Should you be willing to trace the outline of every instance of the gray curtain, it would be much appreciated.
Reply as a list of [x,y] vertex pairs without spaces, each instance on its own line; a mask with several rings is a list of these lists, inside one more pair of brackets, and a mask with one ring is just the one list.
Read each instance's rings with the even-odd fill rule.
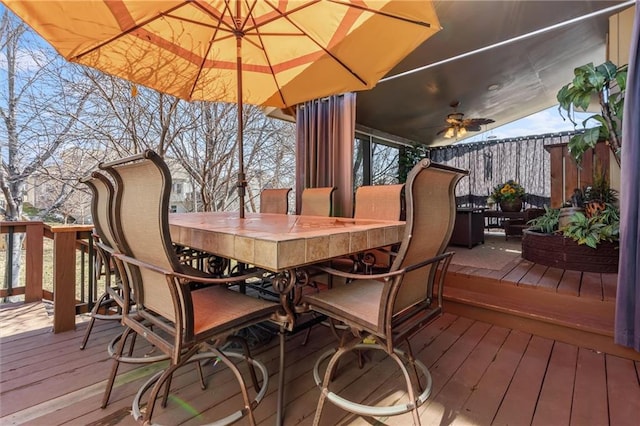
[[623,123],[620,203],[621,207],[620,246],[620,256],[617,289],[615,326],[615,343],[640,351],[640,191],[639,187],[640,177],[640,48],[640,7],[636,6],[635,16],[629,60],[627,87],[625,102]]
[[355,135],[355,113],[356,95],[352,93],[344,94],[307,102],[298,106],[296,118],[297,129],[296,144],[296,212],[300,212],[300,195],[304,188],[325,187],[333,186],[337,188],[334,194],[333,216],[351,217],[353,210],[353,146]]
[[430,150],[430,158],[436,162],[442,163],[470,171],[469,175],[461,180],[456,189],[457,204],[485,205],[486,199],[493,187],[508,180],[513,179],[522,185],[530,196],[527,203],[539,207],[550,204],[550,153],[543,148],[547,145],[551,145],[568,142],[574,132],[542,135],[488,142],[463,144],[444,147]]

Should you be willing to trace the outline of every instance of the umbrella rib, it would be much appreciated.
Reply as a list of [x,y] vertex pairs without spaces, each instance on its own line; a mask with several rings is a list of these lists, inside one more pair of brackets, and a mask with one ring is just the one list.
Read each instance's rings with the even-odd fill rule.
[[[229,27],[226,23],[222,21],[218,21],[218,25],[213,25],[187,18],[180,17],[173,15],[168,14],[165,16],[178,20],[198,26],[206,28],[214,29],[222,31],[228,31],[231,33],[235,28]],[[224,23],[228,28],[228,30],[220,27],[219,23]]]
[[257,29],[261,26],[266,25],[276,20],[289,17],[288,16],[310,7],[320,2],[322,0],[316,0],[312,2],[305,3],[288,11],[284,14],[276,5],[275,7],[271,1],[265,0],[265,4],[271,7],[277,14],[273,18],[265,20],[259,23],[259,24],[254,22],[254,26],[245,29],[244,31],[249,32]]
[[[211,50],[213,44],[219,31],[226,31],[220,27],[224,23],[222,17],[224,16],[224,12],[221,17],[217,17],[218,26],[211,26],[214,31],[208,45],[207,50],[203,56],[196,76],[195,77],[190,91],[189,96],[192,97],[195,90],[196,86],[204,67],[204,65]],[[200,9],[208,13],[207,11],[200,7]],[[200,4],[195,3],[199,8]]]
[[[345,70],[353,76],[364,85],[367,86],[367,82],[355,72],[340,59],[331,52],[315,39],[306,32],[296,23],[289,18],[290,13],[284,14],[276,8],[269,2],[267,2],[280,16],[281,18],[286,20],[290,23],[296,28],[300,31],[301,35],[306,36],[310,40],[321,50],[330,57],[337,63]],[[302,8],[298,8],[290,12],[298,10]],[[313,5],[318,2],[317,0]]]
[[[232,26],[223,20],[224,15],[228,15],[233,21],[233,14],[229,7],[228,2],[225,2],[224,12],[218,15],[204,5],[199,1],[198,1],[193,4],[207,15],[208,15],[217,20],[220,25],[220,23],[224,24],[232,32],[237,30],[236,26]],[[219,25],[215,28],[224,31],[224,29],[221,29]],[[235,25],[235,19],[234,22]]]
[[189,1],[185,1],[164,12],[162,12],[148,19],[137,24],[130,28],[125,30],[113,37],[97,45],[90,49],[68,59],[71,61],[76,61],[89,54],[125,36],[138,29],[139,29],[163,16],[165,16],[178,9],[188,4],[189,4]]
[[[253,43],[250,39],[249,42],[255,45],[263,51],[266,59],[267,64],[271,72],[270,73],[273,79],[279,95],[281,100],[284,105],[288,105],[285,99],[279,83],[276,77],[272,63],[270,59],[267,51],[262,40],[262,35],[259,30],[259,26],[255,25],[255,35],[261,44]],[[251,18],[253,19],[253,15]]]
[[[244,19],[241,25],[239,25],[237,29],[242,32],[243,37],[244,35],[245,27],[251,16],[252,19],[253,15],[253,11],[258,1],[254,1],[251,6],[251,7],[248,8],[247,15]],[[236,17],[237,20],[240,17]]]
[[372,9],[368,7],[357,4],[352,3],[348,3],[344,1],[340,0],[326,0],[332,3],[344,6],[350,8],[354,8],[358,9],[375,14],[384,16],[389,18],[406,22],[418,25],[429,28],[433,26],[429,23],[415,20],[392,14],[378,10]]

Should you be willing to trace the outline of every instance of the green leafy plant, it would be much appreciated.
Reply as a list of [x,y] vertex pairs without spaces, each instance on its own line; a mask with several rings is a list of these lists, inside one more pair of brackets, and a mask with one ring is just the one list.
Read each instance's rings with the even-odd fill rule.
[[531,230],[539,232],[548,234],[556,232],[558,228],[560,209],[551,208],[544,206],[545,210],[544,214],[538,217],[531,220],[527,223],[530,227]]
[[[589,117],[582,122],[585,131],[572,137],[568,145],[569,151],[579,165],[584,153],[590,148],[594,147],[599,140],[607,140],[618,164],[620,164],[621,132],[624,98],[626,88],[627,70],[627,65],[618,66],[608,61],[596,67],[591,63],[575,68],[573,81],[562,87],[557,94],[560,115],[564,118],[563,110],[572,123],[577,126],[573,118],[573,113],[576,108],[586,111],[589,107],[593,96],[597,96],[602,114],[595,114]],[[600,125],[586,130],[586,124],[591,120],[597,121]]]
[[594,168],[592,185],[587,186],[584,190],[584,196],[585,202],[599,202],[613,204],[617,202],[617,191],[611,188],[605,172],[604,174],[601,165]]
[[399,158],[399,182],[403,183],[407,181],[406,180],[408,174],[411,170],[421,159],[425,158],[428,154],[427,150],[424,146],[418,145],[420,146],[405,147],[401,148]]
[[513,180],[508,180],[508,181],[495,186],[490,196],[496,202],[506,201],[510,201],[518,199],[522,199],[525,195],[525,191],[523,187],[519,184]]
[[563,235],[574,240],[580,245],[585,244],[590,247],[595,249],[600,242],[605,241],[617,241],[619,238],[619,213],[616,207],[611,204],[607,204],[607,207],[600,213],[589,218],[584,214],[579,212],[574,214],[571,218],[569,225],[562,229]]

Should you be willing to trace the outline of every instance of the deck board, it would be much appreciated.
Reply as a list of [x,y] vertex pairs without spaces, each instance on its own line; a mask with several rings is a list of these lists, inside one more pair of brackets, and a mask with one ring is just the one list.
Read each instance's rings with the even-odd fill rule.
[[617,281],[618,275],[611,273],[602,274],[603,296],[603,301],[614,301],[616,297],[617,287]]
[[582,273],[578,271],[569,270],[565,270],[561,280],[557,288],[558,293],[577,297],[580,293],[580,287],[581,283]]
[[582,274],[582,279],[580,289],[580,297],[591,298],[597,300],[603,300],[603,290],[602,273],[584,272]]
[[493,422],[499,407],[525,351],[531,337],[529,334],[510,330],[506,340],[498,348],[495,358],[485,371],[480,380],[473,389],[473,392],[462,407],[460,415],[452,424],[457,425],[476,424],[488,425]]
[[552,424],[569,424],[571,415],[571,407],[576,369],[577,347],[555,341],[549,362],[533,419],[532,425],[537,426],[546,426]]
[[464,362],[442,389],[426,405],[426,409],[422,409],[421,420],[427,424],[437,424],[444,418],[457,418],[459,413],[464,414],[462,407],[476,390],[478,384],[496,356],[498,351],[508,336],[510,330],[500,327],[492,326],[487,332],[483,338],[475,347]]
[[[554,418],[553,424],[635,424],[640,407],[639,363],[630,360],[608,355],[463,317],[445,314],[412,338],[414,354],[430,368],[434,381],[432,396],[420,410],[423,424],[487,425],[492,424],[544,424],[546,419]],[[142,366],[123,365],[108,408],[99,409],[104,385],[111,363],[104,349],[107,342],[121,329],[115,323],[99,322],[86,350],[78,350],[86,324],[79,324],[77,330],[54,335],[36,308],[22,309],[4,317],[22,324],[13,328],[20,331],[0,339],[2,375],[0,379],[0,424],[58,425],[136,425],[129,412],[132,397],[145,379],[162,365]],[[194,425],[213,420],[224,409],[233,411],[239,402],[238,389],[228,369],[204,368],[210,386],[204,392],[199,389],[194,369],[188,366],[177,371],[172,386],[172,396],[166,409],[157,406],[154,420],[162,424]],[[311,425],[319,393],[311,374],[316,357],[336,344],[326,327],[314,328],[308,345],[302,346],[302,334],[287,338],[286,410],[284,425]],[[345,394],[358,401],[393,401],[403,398],[392,361],[383,359],[378,351],[368,351],[364,369],[358,369],[354,356],[346,355],[334,384]],[[269,391],[256,411],[258,425],[272,425],[275,421],[276,390],[278,357],[277,338],[253,354],[265,363],[270,373]],[[327,403],[321,425],[362,425],[380,422],[389,425],[403,425],[410,421],[409,414],[386,419],[375,419],[353,416]],[[237,424],[248,424],[245,418]]]
[[564,273],[564,270],[559,268],[549,267],[545,272],[545,273],[538,283],[538,287],[545,290],[556,292],[558,286],[561,281],[562,277]]
[[534,264],[518,283],[519,286],[526,286],[534,288],[538,287],[538,282],[542,279],[548,268],[547,266],[538,264]]
[[574,391],[572,406],[571,425],[579,426],[587,424],[608,424],[608,414],[606,408],[607,391],[605,362],[604,358],[593,351],[580,348],[578,354]]
[[609,425],[638,425],[638,413],[640,413],[640,389],[638,385],[640,378],[640,363],[627,360],[614,356],[606,355],[605,360],[606,366],[608,399],[609,405]]
[[541,390],[549,358],[554,342],[548,339],[533,336],[519,364],[494,420],[494,424],[507,424],[511,425],[524,424],[530,424],[535,413],[536,403]]

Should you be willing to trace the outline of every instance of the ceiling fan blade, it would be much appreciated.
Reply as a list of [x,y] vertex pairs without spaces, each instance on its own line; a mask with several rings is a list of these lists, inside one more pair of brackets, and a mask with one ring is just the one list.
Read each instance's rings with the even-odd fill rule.
[[496,122],[492,119],[482,118],[476,118],[472,119],[475,125],[483,125],[490,124]]

